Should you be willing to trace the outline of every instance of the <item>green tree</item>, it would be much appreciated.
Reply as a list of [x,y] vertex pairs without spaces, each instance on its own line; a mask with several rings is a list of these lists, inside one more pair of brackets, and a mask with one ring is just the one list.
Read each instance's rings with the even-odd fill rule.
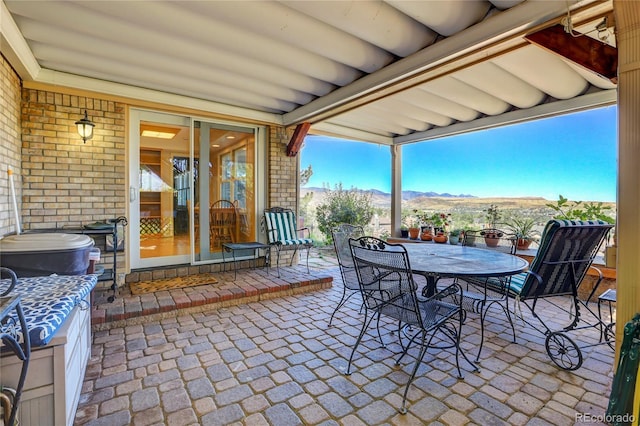
[[303,187],[307,184],[313,174],[312,166],[310,165],[305,169],[301,171],[300,172],[300,186]]
[[337,225],[341,223],[347,223],[355,225],[367,226],[370,222],[375,212],[375,209],[372,203],[372,196],[371,192],[362,191],[355,188],[348,190],[343,189],[341,182],[332,190],[327,186],[325,186],[326,192],[323,202],[316,207],[316,218],[319,230],[326,236],[328,242],[332,242],[331,235],[331,230]]

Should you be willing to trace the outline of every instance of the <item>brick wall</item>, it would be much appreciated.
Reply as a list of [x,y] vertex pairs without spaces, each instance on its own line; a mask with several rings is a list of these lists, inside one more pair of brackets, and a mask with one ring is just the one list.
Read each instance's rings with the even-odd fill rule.
[[20,197],[22,192],[21,177],[21,151],[20,128],[20,104],[21,82],[18,76],[3,56],[0,57],[0,158],[3,162],[0,166],[0,236],[15,232],[15,220],[13,206],[13,199],[11,195],[7,170],[11,169],[14,174],[14,180],[18,209],[21,209]]
[[[25,229],[37,229],[86,224],[125,214],[126,189],[125,180],[125,104],[94,98],[70,95],[34,89],[23,89],[21,113],[23,146],[22,153],[22,172],[23,194],[22,214]],[[90,120],[96,124],[93,138],[84,143],[77,133],[75,122],[83,117],[86,109]]]
[[[291,135],[287,134],[281,127],[271,127],[267,169],[268,189],[269,194],[266,207],[274,207],[278,206],[293,209],[296,213],[296,217],[298,217],[298,192],[299,194],[298,179],[298,157],[287,157],[286,150]],[[294,252],[289,251],[283,251],[280,260],[281,265],[288,265]],[[293,263],[299,262],[300,257],[300,253],[297,253]],[[273,254],[273,262],[275,262],[275,250]]]
[[270,138],[268,158],[268,185],[269,197],[267,201],[267,207],[273,207],[277,206],[290,208],[297,212],[298,204],[298,157],[288,157],[286,154],[286,148],[289,141],[288,135],[282,131],[281,127],[271,127],[270,132]]
[[[3,235],[13,231],[13,217],[6,170],[9,165],[14,170],[23,229],[38,229],[80,225],[118,216],[125,215],[127,198],[125,158],[125,134],[126,104],[94,97],[88,97],[32,88],[21,88],[20,80],[3,57],[1,90],[3,106],[0,112],[1,156],[5,159],[0,177],[0,229]],[[298,157],[286,157],[286,147],[290,137],[279,128],[271,127],[268,154],[268,192],[267,206],[282,206],[297,210],[298,188]],[[93,138],[85,144],[77,133],[74,122],[83,117],[86,108],[89,117],[96,125]],[[110,258],[102,258],[108,263]]]

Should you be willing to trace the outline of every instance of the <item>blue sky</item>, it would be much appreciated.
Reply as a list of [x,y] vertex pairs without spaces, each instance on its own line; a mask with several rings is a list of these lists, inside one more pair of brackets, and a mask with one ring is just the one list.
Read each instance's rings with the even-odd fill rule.
[[[616,202],[617,156],[617,107],[611,106],[577,113],[435,140],[406,145],[402,149],[403,166],[402,181],[403,190],[471,195],[481,197],[514,197],[541,196],[549,200],[557,200],[559,193],[572,200]],[[391,192],[390,154],[388,146],[311,135],[306,137],[301,154],[301,167],[312,166],[313,174],[307,186],[311,187],[334,186],[341,182],[344,188],[373,189]]]

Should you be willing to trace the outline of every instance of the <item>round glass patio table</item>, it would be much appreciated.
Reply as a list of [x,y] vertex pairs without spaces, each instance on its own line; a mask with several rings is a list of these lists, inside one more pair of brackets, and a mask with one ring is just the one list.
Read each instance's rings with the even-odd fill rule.
[[403,244],[407,251],[412,272],[426,277],[427,281],[425,295],[430,296],[434,294],[437,280],[444,277],[503,277],[517,274],[526,270],[529,265],[527,261],[517,256],[494,250],[448,244],[428,243],[407,243]]

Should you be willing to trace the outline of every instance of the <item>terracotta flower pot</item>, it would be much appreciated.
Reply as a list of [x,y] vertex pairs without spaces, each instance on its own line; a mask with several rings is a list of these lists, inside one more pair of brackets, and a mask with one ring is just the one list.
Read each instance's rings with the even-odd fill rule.
[[439,243],[446,243],[448,239],[447,235],[443,234],[444,233],[440,233],[433,237],[434,242]]
[[433,237],[430,231],[426,230],[428,231],[423,231],[420,235],[420,239],[424,241],[431,241]]
[[412,239],[418,239],[420,231],[420,229],[418,228],[409,228],[409,238]]
[[487,247],[497,247],[499,242],[499,239],[496,234],[488,234],[484,236],[485,242],[485,243]]
[[532,242],[532,240],[525,239],[519,238],[517,241],[517,249],[520,250],[527,250],[531,244]]

